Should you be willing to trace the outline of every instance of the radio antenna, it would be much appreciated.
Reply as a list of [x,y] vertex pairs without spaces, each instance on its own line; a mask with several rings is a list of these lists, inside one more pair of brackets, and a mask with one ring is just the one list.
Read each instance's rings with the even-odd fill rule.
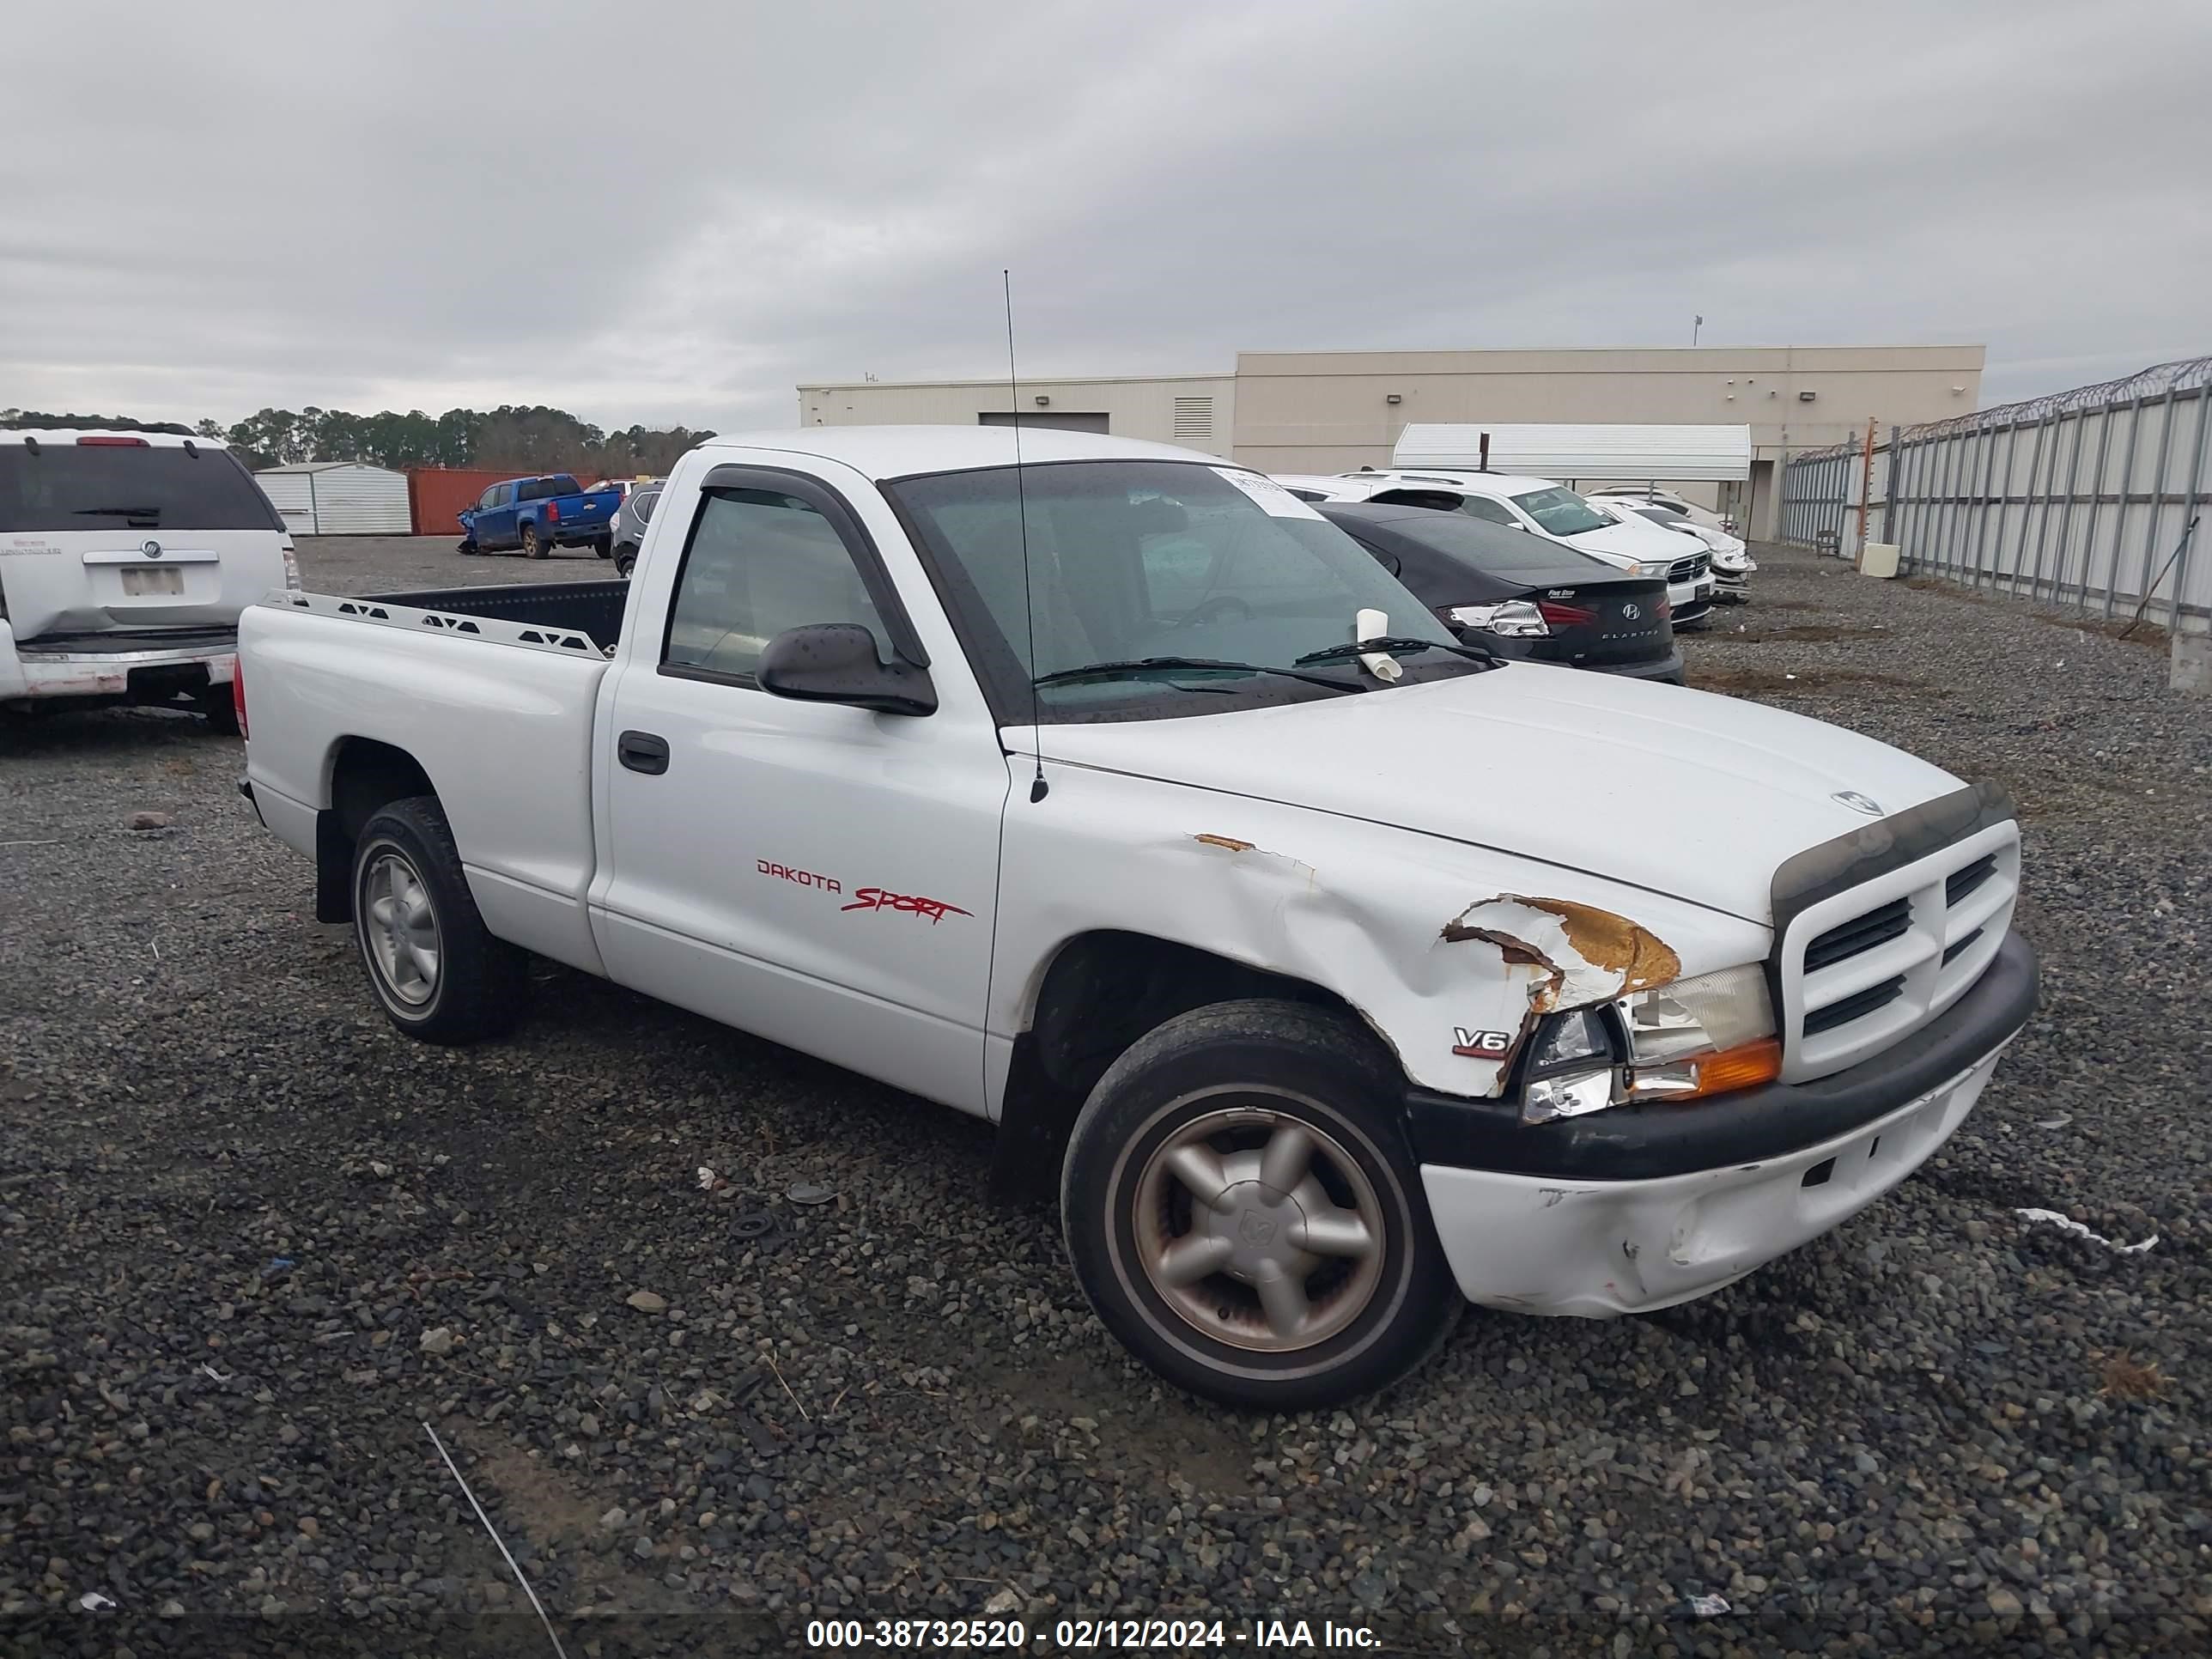
[[1038,672],[1035,642],[1035,618],[1020,434],[1021,416],[1009,270],[1002,268],[1008,352],[1010,394],[1024,596],[1024,614],[1032,720],[1033,779],[1029,793],[1031,804],[1040,803],[1049,791],[1041,765],[1041,698],[1036,683]]

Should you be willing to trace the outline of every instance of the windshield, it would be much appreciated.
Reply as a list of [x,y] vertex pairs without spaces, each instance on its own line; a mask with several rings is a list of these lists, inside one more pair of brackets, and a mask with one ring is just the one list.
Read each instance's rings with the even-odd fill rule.
[[227,451],[203,447],[191,452],[176,446],[40,444],[35,453],[21,441],[0,444],[0,532],[106,531],[131,527],[190,531],[283,529],[283,521],[252,479]]
[[1610,521],[1573,490],[1555,486],[1512,497],[1513,502],[1551,535],[1569,537],[1607,527]]
[[[1351,642],[1359,610],[1385,612],[1389,635],[1446,647],[1408,659],[1407,678],[1469,672],[1454,635],[1360,546],[1276,484],[1243,469],[1162,461],[1105,461],[1036,465],[1021,470],[998,468],[914,477],[884,487],[915,529],[949,601],[987,673],[1000,687],[1017,686],[1024,714],[1030,678],[1162,656],[1285,670],[1315,652]],[[1148,702],[1167,714],[1201,712],[1238,698],[1277,701],[1333,694],[1280,676],[1212,667],[1141,670],[1048,685],[1038,692],[1046,717],[1082,718],[1085,707]],[[1353,686],[1381,684],[1350,663],[1311,671]],[[1028,558],[1026,588],[1022,542],[1025,501]]]

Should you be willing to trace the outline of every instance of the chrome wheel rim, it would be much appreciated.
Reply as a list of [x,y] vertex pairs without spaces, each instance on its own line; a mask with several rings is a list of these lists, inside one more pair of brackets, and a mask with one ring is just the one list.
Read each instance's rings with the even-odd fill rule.
[[362,928],[370,958],[385,990],[394,1000],[411,1008],[423,1007],[435,996],[440,979],[442,951],[436,918],[426,885],[410,863],[398,853],[388,850],[377,853],[364,873],[362,890],[366,913]]
[[1133,1242],[1139,1266],[1153,1293],[1186,1324],[1216,1341],[1251,1352],[1286,1352],[1313,1347],[1348,1329],[1372,1302],[1382,1279],[1387,1243],[1384,1212],[1373,1185],[1358,1162],[1336,1139],[1305,1119],[1264,1109],[1240,1107],[1207,1112],[1176,1128],[1147,1158],[1134,1194]]

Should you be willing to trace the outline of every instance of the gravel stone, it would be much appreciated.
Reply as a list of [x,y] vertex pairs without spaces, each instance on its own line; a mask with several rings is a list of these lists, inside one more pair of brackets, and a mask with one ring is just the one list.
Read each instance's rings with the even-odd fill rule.
[[[2027,837],[2021,927],[2045,954],[2045,1001],[1959,1134],[1918,1175],[1844,1227],[1696,1304],[1606,1324],[1471,1313],[1433,1364],[1386,1395],[1316,1417],[1235,1417],[1165,1389],[1109,1340],[1068,1277],[1054,1216],[990,1203],[988,1127],[561,968],[532,966],[528,1018],[511,1040],[455,1050],[408,1042],[375,1011],[346,930],[313,923],[312,875],[235,797],[240,746],[186,716],[110,710],[1,723],[0,966],[0,1633],[25,1653],[543,1653],[543,1632],[422,1426],[434,1426],[576,1654],[642,1652],[643,1614],[770,1620],[787,1644],[813,1618],[1159,1614],[1362,1619],[1403,1650],[1537,1655],[2179,1654],[2212,1650],[2212,1053],[2199,987],[2212,893],[2212,704],[2167,694],[2163,650],[2008,600],[1856,577],[1837,562],[1762,549],[1755,604],[1684,640],[1692,682],[1839,721],[2015,793]],[[459,559],[448,544],[303,539],[308,586],[359,593],[470,580],[598,579],[597,559]],[[2055,1208],[2107,1238],[2160,1242],[2127,1256],[2014,1214]],[[729,1217],[773,1212],[773,1241],[733,1237]],[[784,1201],[802,1182],[837,1194],[818,1208]],[[170,818],[161,833],[121,830],[140,810]],[[624,1305],[641,1284],[661,1304],[649,1320]],[[434,1364],[423,1337],[468,1334]]]
[[640,1312],[650,1315],[657,1315],[665,1311],[668,1305],[665,1298],[657,1293],[645,1290],[639,1290],[633,1292],[625,1298],[628,1306]]

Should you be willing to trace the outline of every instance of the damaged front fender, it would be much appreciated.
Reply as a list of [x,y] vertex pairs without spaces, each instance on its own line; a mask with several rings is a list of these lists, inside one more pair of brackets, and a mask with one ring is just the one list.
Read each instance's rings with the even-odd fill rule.
[[[1540,860],[1373,822],[1102,770],[1069,769],[1054,780],[1048,805],[1007,817],[989,1025],[995,1060],[1026,1028],[1044,972],[1066,941],[1099,929],[1146,934],[1324,988],[1355,1010],[1388,1044],[1413,1085],[1477,1098],[1501,1094],[1517,1047],[1540,1016],[1761,957],[1768,930],[1736,916]],[[1460,1041],[1500,1032],[1510,1040],[1495,1047]]]

